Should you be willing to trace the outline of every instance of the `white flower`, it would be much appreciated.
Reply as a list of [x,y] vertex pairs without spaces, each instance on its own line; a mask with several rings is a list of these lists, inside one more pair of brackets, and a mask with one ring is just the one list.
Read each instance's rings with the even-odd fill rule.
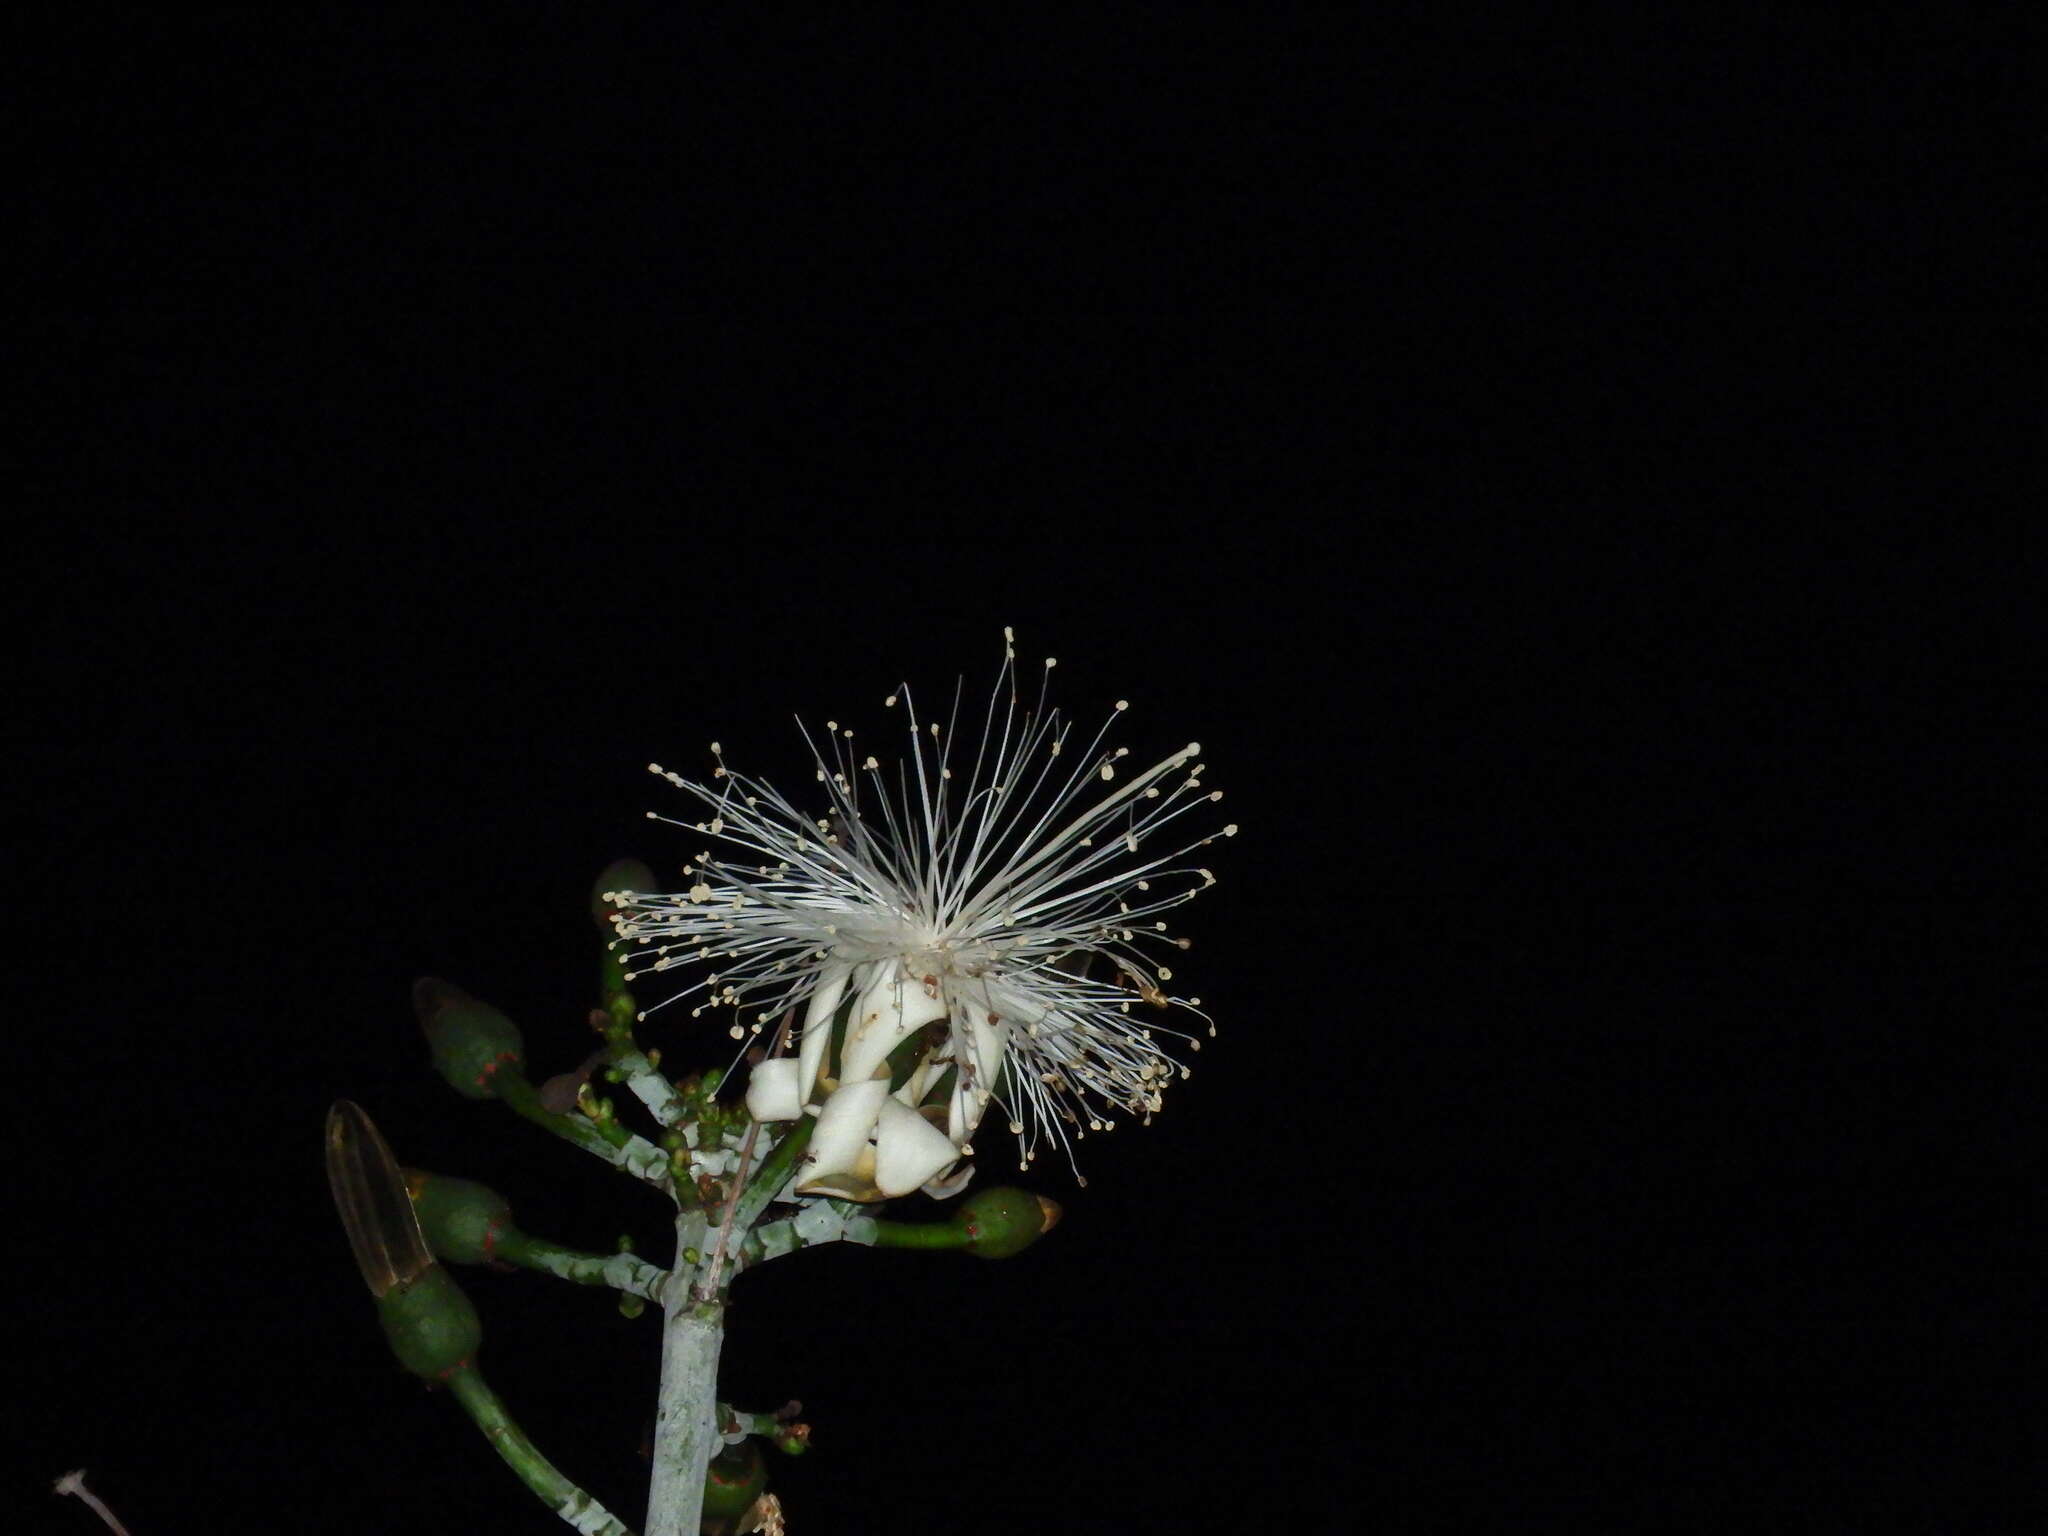
[[711,783],[651,768],[710,807],[709,820],[684,824],[745,853],[741,860],[696,853],[686,890],[670,894],[611,892],[619,938],[640,947],[631,976],[694,964],[705,972],[678,996],[739,1011],[730,1033],[743,1040],[802,1006],[796,1054],[758,1062],[749,1084],[748,1107],[762,1121],[819,1116],[799,1190],[865,1200],[962,1188],[972,1167],[950,1174],[992,1101],[1004,1107],[1024,1167],[1048,1140],[1072,1154],[1072,1141],[1128,1112],[1149,1120],[1178,1064],[1166,1042],[1200,1043],[1181,1029],[1140,1023],[1131,1010],[1202,1013],[1197,999],[1168,995],[1172,971],[1154,957],[1187,948],[1161,918],[1215,879],[1182,857],[1236,827],[1159,848],[1160,832],[1221,794],[1203,790],[1195,742],[1133,776],[1120,769],[1129,749],[1104,745],[1117,710],[1079,751],[1041,684],[1035,707],[1021,706],[1008,629],[1005,661],[979,731],[959,736],[959,693],[945,723],[919,721],[906,686],[885,702],[908,716],[910,751],[890,765],[855,749],[854,732],[828,720],[825,751],[805,732],[825,802],[815,820],[767,782],[728,771],[717,742]]

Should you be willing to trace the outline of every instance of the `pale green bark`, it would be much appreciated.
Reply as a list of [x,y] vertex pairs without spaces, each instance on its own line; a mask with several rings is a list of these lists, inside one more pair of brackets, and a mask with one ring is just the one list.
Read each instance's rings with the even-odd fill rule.
[[504,1461],[536,1495],[565,1522],[584,1536],[632,1536],[632,1532],[590,1495],[559,1472],[534,1445],[473,1367],[465,1365],[446,1378],[452,1391]]
[[678,1217],[675,1267],[666,1286],[661,1376],[653,1448],[653,1467],[644,1536],[697,1536],[701,1520],[703,1488],[708,1464],[723,1442],[717,1424],[717,1369],[723,1334],[723,1306],[720,1300],[699,1300],[694,1293],[708,1227],[703,1212],[685,1212]]

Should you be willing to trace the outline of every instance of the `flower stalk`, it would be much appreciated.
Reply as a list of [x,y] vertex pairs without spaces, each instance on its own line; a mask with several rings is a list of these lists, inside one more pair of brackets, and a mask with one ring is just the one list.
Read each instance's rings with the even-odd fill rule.
[[500,1247],[504,1261],[581,1285],[609,1287],[622,1293],[658,1303],[663,1299],[671,1273],[640,1259],[631,1253],[599,1254],[578,1251],[521,1233]]
[[505,1463],[535,1495],[573,1529],[587,1536],[633,1536],[632,1532],[591,1495],[568,1479],[539,1451],[474,1366],[462,1366],[443,1377],[448,1388]]

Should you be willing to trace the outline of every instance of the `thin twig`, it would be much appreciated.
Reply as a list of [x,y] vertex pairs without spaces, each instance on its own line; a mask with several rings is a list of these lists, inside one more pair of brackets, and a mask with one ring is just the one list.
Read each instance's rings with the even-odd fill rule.
[[[699,1301],[715,1301],[737,1209],[745,1189],[747,1172],[750,1167],[761,1121],[751,1119],[741,1151],[739,1168],[712,1251],[704,1282],[693,1293]],[[772,1060],[783,1054],[795,1011],[793,1005],[785,1011],[767,1059]]]

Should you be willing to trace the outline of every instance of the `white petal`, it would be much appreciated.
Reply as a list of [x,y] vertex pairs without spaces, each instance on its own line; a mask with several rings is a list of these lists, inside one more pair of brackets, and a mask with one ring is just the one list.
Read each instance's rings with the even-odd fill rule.
[[756,1121],[785,1121],[797,1119],[802,1111],[803,1096],[799,1090],[799,1064],[794,1058],[782,1057],[760,1062],[751,1070],[745,1104]]
[[844,994],[851,968],[842,962],[827,963],[821,972],[818,984],[809,1001],[800,1040],[801,1096],[806,1102],[815,1088],[830,1037],[832,1017]]
[[974,1068],[972,1089],[968,1088],[968,1075],[964,1070],[955,1081],[949,1104],[947,1133],[955,1142],[963,1143],[970,1139],[982,1118],[1003,1063],[1006,1040],[1002,1025],[989,1025],[982,1015],[970,1020],[971,1042],[966,1050]]
[[963,1158],[955,1169],[930,1180],[922,1187],[924,1193],[934,1199],[948,1199],[960,1193],[973,1178],[976,1170],[973,1159]]
[[888,1084],[884,1078],[845,1083],[827,1098],[819,1114],[798,1188],[813,1177],[856,1170],[867,1148],[881,1104],[888,1098]]
[[936,987],[928,990],[922,980],[908,975],[900,964],[880,966],[874,979],[861,993],[845,1047],[841,1080],[850,1083],[872,1076],[884,1063],[892,1050],[917,1027],[947,1016],[948,1006]]
[[985,1095],[992,1093],[997,1085],[1007,1053],[1008,1031],[1006,1025],[988,1022],[985,1017],[977,1017],[971,1021],[974,1054],[980,1087]]
[[916,1108],[922,1100],[926,1089],[938,1069],[933,1066],[931,1056],[928,1052],[919,1058],[910,1075],[891,1097],[908,1108]]
[[959,1150],[944,1133],[915,1111],[889,1098],[881,1105],[876,1137],[875,1182],[886,1199],[911,1193],[958,1158]]

